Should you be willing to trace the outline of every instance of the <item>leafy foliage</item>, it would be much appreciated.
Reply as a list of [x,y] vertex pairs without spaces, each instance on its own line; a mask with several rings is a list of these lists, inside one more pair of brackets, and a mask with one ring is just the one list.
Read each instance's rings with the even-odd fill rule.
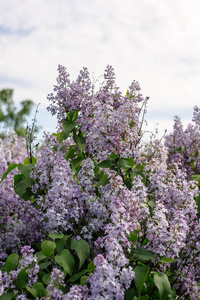
[[[76,241],[71,240],[69,236],[60,235],[55,233],[49,234],[48,239],[44,240],[41,245],[41,250],[34,255],[32,249],[26,246],[22,248],[22,252],[21,256],[14,254],[9,255],[2,269],[3,273],[3,282],[7,282],[6,287],[3,292],[7,292],[1,296],[0,299],[10,299],[14,298],[20,293],[24,295],[29,299],[41,299],[48,295],[54,298],[58,288],[61,293],[67,293],[69,290],[71,285],[80,283],[83,277],[88,277],[91,273],[91,266],[86,261],[90,254],[90,248],[87,242],[83,240]],[[72,254],[74,247],[78,253],[78,256]],[[59,241],[65,240],[62,246],[62,250],[61,250]],[[56,268],[57,264],[60,266],[60,270]],[[17,287],[18,293],[14,293]]]
[[25,116],[29,116],[34,105],[34,102],[31,100],[25,100],[20,102],[21,109],[17,111],[13,101],[13,92],[15,92],[11,89],[4,89],[0,91],[0,122],[2,126],[1,138],[7,135],[7,129],[13,129],[17,134],[22,136],[25,137],[26,131],[26,126],[24,126],[25,120]]

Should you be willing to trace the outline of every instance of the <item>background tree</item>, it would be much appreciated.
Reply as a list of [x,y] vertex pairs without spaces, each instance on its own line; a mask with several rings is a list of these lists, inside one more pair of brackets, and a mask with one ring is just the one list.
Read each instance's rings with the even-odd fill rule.
[[17,134],[22,136],[25,137],[26,129],[25,123],[26,121],[25,116],[29,116],[34,105],[34,102],[31,100],[25,100],[20,102],[20,108],[18,111],[14,103],[13,98],[14,90],[12,89],[2,89],[0,92],[0,137],[5,137],[7,134],[8,129],[13,129]]

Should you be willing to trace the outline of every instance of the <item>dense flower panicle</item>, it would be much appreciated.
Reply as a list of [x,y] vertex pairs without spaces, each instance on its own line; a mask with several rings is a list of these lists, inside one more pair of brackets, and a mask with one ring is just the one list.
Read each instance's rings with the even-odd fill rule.
[[124,299],[125,288],[129,287],[131,282],[134,277],[134,272],[131,268],[127,269],[123,269],[120,273],[120,269],[112,264],[113,263],[108,263],[107,259],[104,258],[103,255],[100,254],[95,257],[94,263],[96,268],[93,274],[88,280],[91,286],[90,291],[91,295],[87,298],[88,300],[103,299],[116,299],[120,300]]
[[36,171],[32,171],[32,178],[37,180],[36,186],[33,186],[33,191],[37,192],[38,189],[47,191],[43,197],[39,196],[36,201],[39,206],[41,206],[45,217],[49,220],[44,225],[48,233],[49,232],[59,232],[66,231],[73,228],[79,221],[83,215],[83,206],[82,204],[85,198],[84,193],[80,187],[73,178],[73,174],[70,168],[69,162],[64,159],[65,153],[59,150],[55,151],[55,147],[58,147],[57,141],[55,137],[50,138],[47,134],[46,139],[49,144],[42,148],[41,153],[41,157],[36,166]]
[[165,209],[164,205],[161,203],[157,201],[156,203],[156,207],[154,209],[154,213],[152,217],[153,218],[148,219],[147,224],[147,238],[153,243],[149,245],[149,247],[153,253],[158,253],[162,256],[166,255],[165,254],[166,246],[165,242],[166,244],[170,239],[170,235],[168,231],[169,224],[166,218],[167,209]]
[[84,291],[83,293],[83,287],[82,287],[78,285],[73,285],[70,289],[70,291],[65,295],[63,295],[62,299],[65,300],[75,300],[75,299],[79,300],[88,299],[87,296],[87,291]]
[[120,92],[115,83],[115,76],[114,69],[109,66],[106,69],[104,77],[105,78],[105,82],[102,88],[98,93],[94,93],[92,87],[87,69],[85,67],[75,82],[70,83],[68,76],[64,68],[59,66],[58,72],[59,70],[58,85],[54,90],[56,93],[55,97],[53,94],[48,96],[50,103],[49,109],[53,115],[57,114],[58,121],[59,125],[66,117],[66,112],[73,110],[79,110],[79,116],[77,122],[85,136],[87,141],[88,150],[92,155],[96,153],[97,159],[104,160],[114,151],[125,157],[134,156],[135,149],[139,138],[137,129],[138,127],[138,116],[140,109],[137,103],[143,100],[139,93],[140,89],[138,82],[133,82],[130,89],[133,94],[123,97]]
[[94,170],[94,163],[91,158],[86,158],[82,164],[82,167],[78,174],[77,178],[78,180],[79,185],[85,190],[83,191],[90,193],[90,196],[92,193],[94,197],[95,193],[95,190],[93,186]]
[[[66,112],[73,110],[79,110],[82,104],[82,100],[87,94],[91,87],[91,84],[87,68],[83,68],[83,69],[75,82],[71,82],[69,78],[69,73],[67,73],[66,68],[60,65],[58,67],[59,75],[57,79],[58,85],[53,86],[56,93],[55,97],[53,93],[49,94],[47,98],[51,102],[48,108],[47,108],[53,115],[57,114],[57,116],[59,123],[66,119]],[[57,124],[60,125],[62,124]]]
[[111,90],[114,86],[115,88],[115,81],[116,77],[115,72],[113,67],[108,65],[106,68],[104,75],[104,79],[106,80],[106,84],[105,89],[110,88]]
[[[9,133],[9,137],[5,137],[4,139],[0,139],[0,154],[1,164],[0,168],[1,172],[4,172],[5,172],[7,166],[11,163],[23,163],[24,159],[28,156],[27,155],[25,140],[23,137],[18,137],[16,133],[12,131]],[[2,169],[3,167],[4,165],[4,169]],[[2,177],[2,173],[0,175]]]
[[47,291],[48,291],[51,298],[56,299],[63,299],[62,294],[63,296],[63,292],[59,287],[60,285],[65,286],[66,284],[64,282],[64,273],[60,270],[54,267],[51,273],[51,280],[48,286],[47,287]]
[[193,110],[193,117],[192,121],[195,122],[196,125],[200,125],[200,108],[197,106],[195,106]]
[[180,168],[185,169],[189,178],[194,174],[198,174],[200,171],[200,150],[199,152],[200,146],[200,123],[199,121],[200,117],[199,108],[195,105],[193,113],[193,120],[194,124],[188,124],[187,128],[184,131],[183,125],[179,117],[176,116],[174,122],[174,132],[166,136],[165,141],[165,145],[168,151],[168,163],[171,163],[173,161],[179,162]]
[[88,147],[88,151],[92,154],[96,154],[98,159],[101,160],[107,159],[109,155],[113,152],[119,153],[123,157],[129,157],[134,155],[135,147],[138,140],[138,133],[136,129],[138,124],[138,117],[137,119],[138,108],[133,100],[129,98],[118,97],[118,106],[116,109],[114,99],[117,96],[110,94],[105,100],[101,98],[101,94],[99,94],[96,100],[92,110],[87,108],[83,111],[78,120],[78,123],[81,127],[81,131],[85,133]]
[[133,186],[131,190],[124,186],[121,176],[113,177],[111,183],[110,191],[113,193],[109,195],[110,202],[109,206],[110,216],[112,223],[105,226],[106,232],[111,236],[117,238],[118,241],[123,241],[124,246],[128,246],[128,237],[130,233],[136,230],[140,227],[140,223],[146,218],[149,212],[147,205],[147,203],[145,203],[147,195],[146,196],[144,185],[141,189],[141,179],[136,179]]
[[[197,209],[194,197],[198,195],[198,190],[194,183],[186,180],[186,174],[179,169],[177,164],[172,165],[170,170],[167,169],[167,157],[162,145],[160,148],[160,154],[156,153],[152,158],[146,168],[150,181],[148,187],[148,191],[155,204],[152,217],[147,220],[147,238],[151,241],[148,246],[152,251],[161,255],[161,256],[178,257],[181,251],[185,246],[188,239],[194,227],[194,223],[197,218]],[[158,151],[157,145],[155,149]]]

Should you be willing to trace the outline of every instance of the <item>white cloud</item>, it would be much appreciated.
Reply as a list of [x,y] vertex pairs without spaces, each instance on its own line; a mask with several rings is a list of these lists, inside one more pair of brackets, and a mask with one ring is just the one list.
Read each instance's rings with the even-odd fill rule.
[[[1,9],[0,14],[0,88],[6,87],[15,88],[16,101],[27,98],[31,98],[37,102],[41,102],[43,109],[48,103],[46,99],[47,94],[51,92],[56,81],[58,63],[66,66],[73,80],[77,76],[80,69],[85,66],[97,77],[103,73],[107,64],[111,64],[115,69],[119,86],[124,92],[134,78],[140,82],[144,96],[150,96],[149,111],[154,112],[155,122],[159,120],[160,126],[168,126],[172,115],[179,114],[184,108],[190,116],[194,105],[198,105],[200,97],[199,81],[200,77],[200,23],[199,19],[200,7],[200,2],[196,0],[173,1],[169,0],[158,1],[154,0],[143,0],[139,1],[133,0],[109,0],[105,1],[95,0],[31,0],[14,2],[10,0],[5,1],[0,0]],[[165,114],[165,119],[159,118],[159,112]],[[189,119],[183,113],[184,120]]]

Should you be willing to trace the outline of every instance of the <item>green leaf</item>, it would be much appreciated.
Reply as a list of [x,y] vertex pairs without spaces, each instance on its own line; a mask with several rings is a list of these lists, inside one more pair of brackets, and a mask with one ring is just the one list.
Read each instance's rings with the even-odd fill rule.
[[20,173],[27,177],[31,177],[30,176],[31,171],[35,168],[35,165],[33,163],[26,165],[24,165],[20,163],[19,165],[18,163],[18,169]]
[[122,158],[123,159],[119,159],[119,161],[117,165],[118,168],[132,168],[132,164],[128,159]]
[[43,284],[39,282],[37,282],[37,283],[32,286],[33,287],[26,286],[27,291],[35,298],[41,299],[41,298],[46,296],[47,294],[47,292]]
[[76,126],[76,124],[73,124],[67,121],[64,121],[62,125],[63,129],[64,137],[64,139],[67,139],[72,131]]
[[50,241],[46,240],[42,242],[41,247],[43,254],[47,256],[48,257],[52,256],[54,254],[54,250],[56,247],[56,246],[55,242]]
[[94,172],[95,176],[97,176],[100,170],[101,169],[97,166],[94,167]]
[[178,259],[176,259],[168,258],[163,256],[163,258],[162,256],[159,262],[160,263],[172,263]]
[[154,201],[150,200],[148,203],[148,204],[152,210],[156,205],[156,203]]
[[97,184],[97,186],[101,186],[100,185],[104,186],[109,182],[108,175],[107,174],[103,174],[100,178]]
[[135,243],[137,241],[138,237],[138,235],[134,232],[130,232],[130,234],[128,238],[129,241],[133,243]]
[[45,274],[44,276],[43,274],[42,280],[45,285],[49,285],[51,280],[51,274]]
[[16,270],[19,260],[19,255],[14,253],[12,254],[10,254],[7,258],[6,262],[3,268],[3,270],[4,270],[8,273],[13,270]]
[[135,168],[136,169],[143,171],[145,166],[144,162],[143,164],[141,164],[140,163],[136,165]]
[[39,263],[40,270],[44,270],[45,269],[49,266],[51,265],[51,261],[47,261],[45,262]]
[[13,163],[9,165],[7,170],[3,175],[1,179],[1,182],[5,179],[10,172],[18,166],[18,165],[19,164]]
[[59,254],[61,255],[56,255],[55,258],[56,262],[61,266],[62,266],[65,272],[71,276],[72,275],[75,263],[75,260],[73,256],[69,250],[65,249]]
[[83,275],[85,276],[82,276],[80,281],[81,285],[89,284],[88,283],[88,281],[87,281],[89,277],[90,276]]
[[130,158],[126,158],[126,159],[130,164],[132,169],[132,167],[133,167],[135,163],[133,158],[131,156]]
[[84,158],[80,157],[77,158],[73,160],[72,161],[72,167],[71,165],[72,171],[76,171],[75,170],[79,165],[80,167],[80,165]]
[[61,252],[64,248],[66,241],[72,236],[70,235],[66,236],[65,236],[61,239],[57,239],[55,240],[57,253],[60,254]]
[[68,152],[66,153],[65,158],[67,161],[71,158],[71,160],[74,156],[74,154],[76,150],[76,145],[70,145],[69,148]]
[[15,299],[17,294],[10,292],[12,293],[3,294],[1,297],[0,295],[0,300],[11,300]]
[[[64,132],[62,131],[63,132],[59,132],[58,136],[57,134],[57,139],[58,139],[60,143],[64,140],[66,139],[65,136]],[[54,149],[57,151],[57,148]]]
[[145,261],[144,262],[151,260],[155,260],[155,256],[149,251],[141,247],[137,248],[135,250],[137,253],[136,257],[134,259],[141,261]]
[[113,152],[109,155],[109,156],[112,161],[114,161],[119,158],[119,154],[117,154]]
[[75,250],[78,256],[79,260],[79,270],[83,264],[88,257],[90,253],[90,247],[88,243],[84,240],[74,240],[71,242],[71,246],[70,246],[72,250]]
[[58,239],[62,239],[64,236],[64,234],[63,234],[52,233],[47,236],[53,239],[53,240]]
[[96,269],[96,266],[94,264],[94,260],[92,260],[88,265],[88,270],[90,274]]
[[86,148],[87,146],[86,142],[86,138],[84,137],[80,134],[78,135],[74,134],[73,137],[74,140],[77,145],[80,149],[82,153]]
[[21,164],[19,164],[18,167],[18,169],[21,174],[18,174],[14,176],[14,189],[17,194],[22,198],[25,200],[29,200],[33,195],[31,188],[31,187],[34,182],[34,181],[30,176],[31,171],[34,169],[34,164],[25,165]]
[[155,284],[158,289],[159,293],[159,299],[162,300],[168,300],[168,297],[171,293],[171,288],[170,283],[167,276],[165,275],[167,274],[158,274],[158,273],[154,275],[154,280]]
[[78,112],[80,111],[76,110],[71,110],[67,115],[67,119],[68,121],[73,123],[74,122],[76,121],[78,117]]
[[130,191],[132,187],[132,179],[130,178],[126,178],[128,179],[124,179],[124,183],[127,187]]
[[69,282],[75,282],[76,281],[81,277],[87,273],[88,273],[88,269],[85,269],[80,272],[75,274],[71,277],[70,278],[68,281]]
[[113,162],[110,160],[105,160],[103,161],[97,165],[97,167],[102,168],[109,168],[113,166]]
[[[28,156],[26,159],[25,157],[24,164],[25,165],[29,165],[30,163],[30,159]],[[37,159],[32,155],[31,157],[32,159],[32,163],[35,164],[37,163]]]
[[31,188],[32,183],[33,185],[34,180],[30,178],[28,180],[23,174],[19,174],[14,176],[14,187],[15,193],[19,195],[22,198],[26,200],[29,200],[33,194]]
[[16,185],[23,180],[24,176],[23,174],[16,174],[14,177],[14,186],[18,186]]
[[15,283],[18,289],[20,290],[28,284],[29,277],[28,275],[28,271],[26,267],[25,269],[23,269],[19,272],[16,280]]
[[37,252],[36,254],[38,263],[39,262],[42,260],[47,258],[46,254],[45,256],[41,250],[40,252]]
[[135,285],[137,289],[138,295],[140,296],[145,282],[148,276],[149,272],[149,267],[147,266],[139,265],[137,266],[136,266],[134,270],[135,274]]
[[139,298],[134,295],[136,295],[136,291],[132,288],[127,290],[126,289],[125,296],[125,300],[139,300]]

